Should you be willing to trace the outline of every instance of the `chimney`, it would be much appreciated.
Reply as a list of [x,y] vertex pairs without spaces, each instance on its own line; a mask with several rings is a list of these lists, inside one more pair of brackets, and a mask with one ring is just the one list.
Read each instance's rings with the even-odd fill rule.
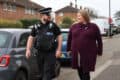
[[86,10],[86,8],[83,9]]
[[70,6],[73,7],[73,3],[71,2],[70,1]]
[[88,11],[88,8],[85,7],[84,10],[87,11]]
[[90,10],[88,9],[90,8],[87,8],[88,14]]
[[82,6],[80,6],[80,10],[82,10]]
[[86,8],[86,10],[89,14],[90,9],[89,11],[89,8]]

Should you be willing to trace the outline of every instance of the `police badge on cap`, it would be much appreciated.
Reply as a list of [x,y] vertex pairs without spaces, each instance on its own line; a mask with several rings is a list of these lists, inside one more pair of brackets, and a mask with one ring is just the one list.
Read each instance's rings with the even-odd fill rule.
[[49,16],[50,16],[51,11],[52,13],[52,8],[42,8],[44,9],[40,9],[39,11],[41,14],[45,14]]

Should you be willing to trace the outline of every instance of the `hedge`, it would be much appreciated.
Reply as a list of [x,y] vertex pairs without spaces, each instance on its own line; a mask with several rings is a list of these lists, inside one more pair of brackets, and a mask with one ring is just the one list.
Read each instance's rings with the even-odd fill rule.
[[69,28],[73,23],[74,22],[72,18],[68,17],[64,17],[61,24],[59,25],[63,28]]
[[41,20],[38,19],[21,19],[20,21],[23,25],[24,28],[28,28],[28,27],[37,23]]
[[64,24],[66,23],[58,25],[62,28],[68,28],[72,25],[68,24]]
[[0,19],[0,28],[22,28],[23,26],[21,22],[19,21],[13,21]]

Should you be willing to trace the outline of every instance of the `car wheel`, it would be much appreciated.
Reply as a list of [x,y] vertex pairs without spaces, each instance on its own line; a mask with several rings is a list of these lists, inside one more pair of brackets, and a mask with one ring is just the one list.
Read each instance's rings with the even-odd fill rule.
[[16,79],[14,80],[27,80],[26,74],[22,71],[19,71],[16,76]]

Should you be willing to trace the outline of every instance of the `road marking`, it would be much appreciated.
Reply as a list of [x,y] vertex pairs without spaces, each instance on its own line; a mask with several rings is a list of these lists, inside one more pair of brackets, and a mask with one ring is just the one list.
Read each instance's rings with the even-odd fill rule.
[[92,79],[91,80],[96,78],[97,76],[98,78],[98,74],[99,75],[112,64],[112,60],[110,60],[108,61],[102,65],[102,66],[97,69],[96,70],[96,71],[91,73],[91,77]]

